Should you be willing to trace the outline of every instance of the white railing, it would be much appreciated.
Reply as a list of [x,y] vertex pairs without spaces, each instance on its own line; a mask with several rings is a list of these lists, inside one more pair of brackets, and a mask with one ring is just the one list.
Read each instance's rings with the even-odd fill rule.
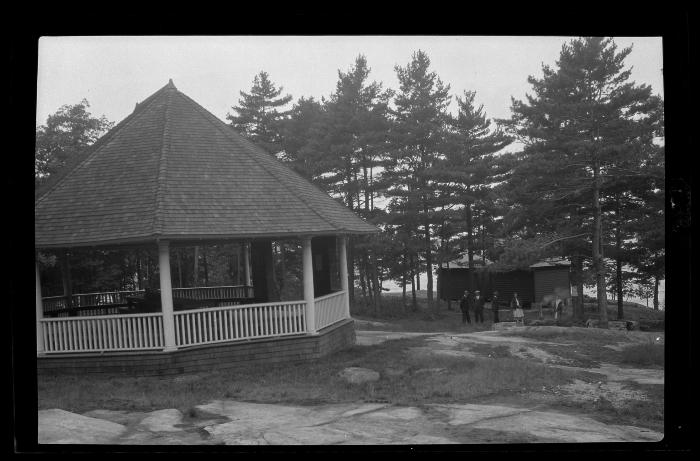
[[219,299],[230,299],[253,298],[253,287],[242,285],[237,286],[198,287],[188,288],[176,288],[172,289],[174,297],[196,300]]
[[175,341],[177,346],[185,346],[214,343],[244,339],[282,336],[306,333],[306,304],[302,301],[287,302],[253,304],[237,306],[230,306],[179,311],[174,313],[175,325]]
[[345,291],[340,291],[316,298],[315,299],[315,322],[317,331],[341,320],[345,319]]
[[[71,296],[71,307],[66,306],[66,296],[54,296],[42,298],[44,313],[56,316],[85,316],[119,314],[119,309],[109,307],[128,304],[127,297],[143,295],[145,290],[134,290],[132,291],[119,291],[75,294]],[[233,300],[231,301],[218,301],[222,303],[240,303],[237,300],[254,298],[254,290],[252,286],[239,285],[235,286],[200,287],[186,288],[173,288],[173,297],[194,300]]]
[[105,317],[46,318],[40,320],[43,336],[45,353],[61,352],[87,352],[133,350],[160,349],[164,346],[162,314],[158,313],[117,315]]
[[[306,303],[302,301],[291,301],[194,309],[174,312],[175,343],[177,347],[259,338],[280,337],[307,333]],[[45,352],[50,353],[120,351],[132,351],[165,348],[162,312],[153,313],[101,316],[91,316],[44,318],[40,320]],[[340,291],[315,299],[315,321],[316,331],[345,319],[345,291]]]
[[[144,290],[135,290],[133,291],[119,291],[92,293],[75,294],[71,296],[71,308],[78,308],[86,306],[102,306],[114,304],[126,304],[126,296],[132,296],[144,293]],[[43,307],[46,312],[50,312],[59,311],[67,308],[65,296],[54,296],[42,298]]]

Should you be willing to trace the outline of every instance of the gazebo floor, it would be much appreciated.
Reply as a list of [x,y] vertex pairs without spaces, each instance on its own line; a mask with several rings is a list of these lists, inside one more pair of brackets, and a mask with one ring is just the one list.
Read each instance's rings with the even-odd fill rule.
[[254,364],[268,364],[284,362],[302,362],[325,356],[353,345],[355,341],[354,323],[352,319],[345,319],[321,329],[316,335],[301,334],[294,336],[242,340],[212,344],[190,346],[167,352],[159,350],[119,352],[48,354],[37,356],[37,371],[39,375],[98,373],[107,374],[132,374],[142,376],[166,376],[220,369],[234,368]]

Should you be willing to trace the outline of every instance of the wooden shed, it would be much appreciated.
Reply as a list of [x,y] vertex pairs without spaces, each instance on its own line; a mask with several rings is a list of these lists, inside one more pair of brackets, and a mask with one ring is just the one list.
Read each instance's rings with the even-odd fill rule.
[[493,270],[487,259],[485,264],[475,261],[474,268],[465,267],[465,261],[462,257],[444,264],[439,270],[440,284],[440,299],[446,300],[458,300],[466,289],[472,292],[478,289],[486,299],[490,299],[495,291],[499,292],[500,303],[507,304],[516,291],[525,308],[529,308],[534,303],[541,303],[546,304],[557,297],[561,299],[567,299],[571,297],[570,283],[570,263],[563,259],[547,259],[534,264],[527,269],[503,271]]

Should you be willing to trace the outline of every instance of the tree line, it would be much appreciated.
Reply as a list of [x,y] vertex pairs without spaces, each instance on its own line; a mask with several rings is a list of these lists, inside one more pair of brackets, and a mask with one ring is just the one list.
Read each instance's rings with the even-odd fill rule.
[[[350,238],[348,261],[351,284],[359,289],[355,304],[381,311],[383,282],[393,279],[403,290],[404,306],[416,309],[421,274],[426,272],[428,305],[437,308],[434,269],[464,253],[473,268],[475,255],[495,262],[493,270],[523,268],[542,257],[559,256],[571,258],[574,281],[581,295],[584,286],[596,286],[602,323],[606,321],[607,294],[616,296],[620,318],[624,295],[654,292],[654,306],[658,308],[658,284],[664,277],[664,145],[663,100],[646,85],[633,83],[624,62],[632,48],[618,49],[611,38],[578,38],[564,44],[554,67],[542,65],[541,76],[527,78],[533,92],[523,101],[512,99],[510,119],[490,120],[473,90],[453,96],[450,85],[440,80],[425,52],[415,51],[407,64],[394,66],[399,86],[394,90],[370,79],[371,70],[363,54],[345,71],[339,70],[335,91],[329,97],[292,99],[264,70],[254,77],[250,91],[240,91],[240,97],[226,118],[234,128],[381,230],[377,235]],[[37,129],[35,177],[39,185],[74,152],[90,144],[112,124],[90,116],[87,101],[62,108]],[[276,273],[280,290],[287,280],[298,281],[299,274],[291,260],[298,259],[298,244],[280,241],[275,244]],[[575,306],[575,315],[583,317],[582,302]]]

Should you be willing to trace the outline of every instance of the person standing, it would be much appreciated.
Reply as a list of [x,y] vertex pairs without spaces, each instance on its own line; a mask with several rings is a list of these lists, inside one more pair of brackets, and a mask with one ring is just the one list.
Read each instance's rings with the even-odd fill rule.
[[470,307],[471,301],[469,292],[466,289],[460,301],[460,309],[462,313],[462,324],[471,324],[471,320],[469,314]]
[[513,295],[513,297],[510,303],[510,307],[513,311],[513,316],[517,326],[519,324],[524,326],[524,314],[521,303],[516,292]]
[[483,316],[484,300],[481,296],[479,290],[476,290],[473,302],[474,314],[475,319],[475,323],[483,323]]
[[492,297],[491,302],[492,318],[492,322],[495,323],[499,323],[499,318],[498,297],[498,291],[494,291]]

